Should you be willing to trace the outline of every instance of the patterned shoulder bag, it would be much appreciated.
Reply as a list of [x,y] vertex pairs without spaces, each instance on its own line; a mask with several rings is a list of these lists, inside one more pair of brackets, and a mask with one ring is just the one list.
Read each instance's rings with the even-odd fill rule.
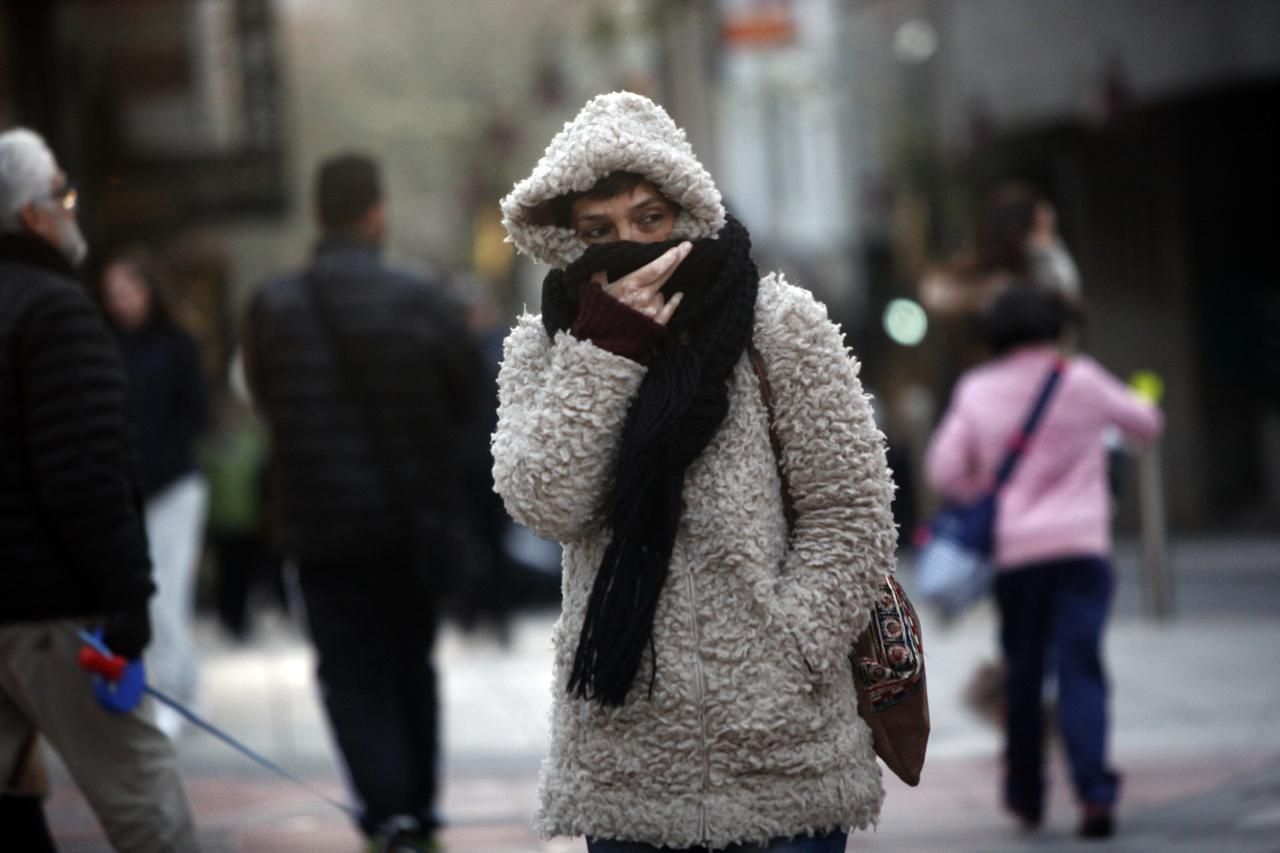
[[[930,723],[920,622],[915,610],[893,574],[886,574],[878,587],[870,624],[858,638],[850,654],[852,674],[857,690],[858,711],[872,732],[875,751],[886,766],[908,785],[919,785],[930,729]],[[768,415],[769,435],[781,487],[783,507],[789,535],[794,531],[795,512],[788,480],[781,461],[782,444],[776,430],[773,400],[764,360],[754,344],[749,343],[748,353]]]

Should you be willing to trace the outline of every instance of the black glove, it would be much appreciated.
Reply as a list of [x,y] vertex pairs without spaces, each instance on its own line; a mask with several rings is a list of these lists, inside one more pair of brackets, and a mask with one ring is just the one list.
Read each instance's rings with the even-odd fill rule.
[[130,660],[137,660],[151,640],[151,626],[147,606],[137,608],[108,615],[103,624],[103,642],[115,654]]

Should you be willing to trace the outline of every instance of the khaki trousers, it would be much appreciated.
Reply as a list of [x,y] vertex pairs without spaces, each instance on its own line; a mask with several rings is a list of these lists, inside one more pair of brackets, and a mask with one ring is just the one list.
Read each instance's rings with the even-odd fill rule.
[[79,622],[68,620],[0,626],[0,783],[7,779],[19,760],[34,729],[54,748],[89,802],[114,848],[122,853],[184,853],[198,850],[195,831],[171,742],[151,723],[146,703],[128,714],[113,714],[103,709],[93,696],[90,678],[77,664]]

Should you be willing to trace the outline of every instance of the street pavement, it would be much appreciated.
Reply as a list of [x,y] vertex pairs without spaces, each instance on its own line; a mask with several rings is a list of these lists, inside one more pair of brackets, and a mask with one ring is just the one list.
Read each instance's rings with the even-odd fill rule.
[[[1280,851],[1280,573],[1280,537],[1231,537],[1174,542],[1175,614],[1163,622],[1148,617],[1136,548],[1130,543],[1117,548],[1119,587],[1106,647],[1113,684],[1113,757],[1125,777],[1116,838],[1101,842],[1079,842],[1073,834],[1078,816],[1060,756],[1053,757],[1047,825],[1036,835],[1021,835],[999,809],[999,734],[969,710],[961,696],[976,666],[995,655],[995,624],[991,608],[982,606],[947,626],[923,613],[933,731],[922,784],[913,790],[887,775],[888,794],[878,828],[853,836],[849,850],[888,851]],[[524,853],[585,850],[581,839],[538,840],[529,829],[551,698],[549,631],[555,613],[534,611],[516,618],[508,643],[446,631],[439,648],[445,721],[444,847],[452,853]],[[207,621],[198,625],[203,656],[200,709],[209,718],[332,798],[348,798],[315,692],[312,655],[295,627],[285,619],[266,613],[251,646],[230,645]],[[202,731],[188,730],[179,740],[179,754],[205,851],[354,853],[363,847],[345,816],[311,792],[271,775]],[[55,759],[51,759],[54,788],[47,811],[61,848],[72,853],[108,850],[90,812]]]

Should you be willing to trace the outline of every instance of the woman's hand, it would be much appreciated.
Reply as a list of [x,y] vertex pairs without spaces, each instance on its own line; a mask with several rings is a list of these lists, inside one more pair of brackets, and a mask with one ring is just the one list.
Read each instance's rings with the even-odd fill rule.
[[666,325],[682,300],[683,294],[678,292],[666,301],[661,294],[661,289],[692,249],[691,242],[684,241],[644,266],[611,283],[603,271],[593,274],[591,280],[602,285],[606,294],[650,318],[660,325]]

